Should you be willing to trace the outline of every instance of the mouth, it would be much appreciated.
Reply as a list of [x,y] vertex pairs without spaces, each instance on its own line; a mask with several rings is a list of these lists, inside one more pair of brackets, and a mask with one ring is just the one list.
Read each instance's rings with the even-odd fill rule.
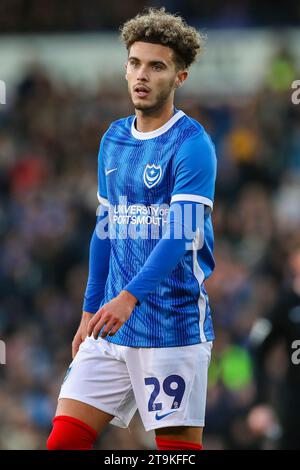
[[140,98],[144,98],[148,96],[151,90],[149,88],[142,85],[137,85],[134,89],[134,93]]

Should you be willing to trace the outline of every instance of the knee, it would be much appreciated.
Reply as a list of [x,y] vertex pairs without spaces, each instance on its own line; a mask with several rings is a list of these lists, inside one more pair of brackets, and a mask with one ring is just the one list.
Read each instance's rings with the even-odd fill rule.
[[68,416],[56,416],[53,420],[53,427],[47,441],[47,450],[90,450],[92,448],[97,436],[97,432],[92,428],[83,422],[75,418]]

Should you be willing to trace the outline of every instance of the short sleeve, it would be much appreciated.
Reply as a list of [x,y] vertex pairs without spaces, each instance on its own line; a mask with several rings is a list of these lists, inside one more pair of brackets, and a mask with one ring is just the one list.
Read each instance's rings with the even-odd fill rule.
[[213,208],[217,163],[214,145],[207,133],[203,131],[189,138],[183,143],[174,159],[174,177],[175,181],[173,190],[171,194],[171,203],[179,201],[189,201],[202,203],[207,206],[212,210]]
[[103,136],[101,140],[98,156],[98,189],[97,196],[100,203],[106,206],[109,206],[107,191],[106,179],[104,161],[104,151],[103,149],[105,140],[105,136]]

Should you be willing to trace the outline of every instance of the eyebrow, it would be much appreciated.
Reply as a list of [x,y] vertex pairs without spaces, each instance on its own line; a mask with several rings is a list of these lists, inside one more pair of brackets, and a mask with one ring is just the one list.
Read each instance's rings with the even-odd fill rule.
[[[153,60],[148,63],[151,65],[155,65],[159,64],[164,66],[166,67],[169,65],[165,62],[160,60]],[[128,56],[128,61],[131,60],[135,60],[139,62],[140,62],[140,59],[134,56],[130,56],[129,58]]]

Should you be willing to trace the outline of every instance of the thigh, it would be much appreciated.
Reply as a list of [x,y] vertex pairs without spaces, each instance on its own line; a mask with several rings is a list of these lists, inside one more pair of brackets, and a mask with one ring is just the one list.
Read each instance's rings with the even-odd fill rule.
[[69,416],[77,419],[82,421],[91,427],[99,433],[103,430],[106,426],[114,417],[114,416],[104,412],[92,406],[82,402],[76,400],[65,398],[61,398],[58,402],[56,413],[55,416]]
[[207,375],[211,354],[212,342],[182,347],[166,348],[140,348],[129,351],[126,362],[129,371],[138,408],[146,431],[153,429],[170,428],[176,427],[179,434],[179,428],[190,428],[190,430],[180,429],[181,435],[190,436],[198,436],[197,442],[201,436],[205,418],[205,414],[207,387]]
[[127,427],[136,409],[136,405],[130,379],[126,365],[116,346],[101,339],[96,340],[91,337],[87,337],[80,347],[78,352],[69,367],[60,391],[58,406],[56,414],[66,414],[80,419],[98,430],[112,420],[112,424],[122,427]]

